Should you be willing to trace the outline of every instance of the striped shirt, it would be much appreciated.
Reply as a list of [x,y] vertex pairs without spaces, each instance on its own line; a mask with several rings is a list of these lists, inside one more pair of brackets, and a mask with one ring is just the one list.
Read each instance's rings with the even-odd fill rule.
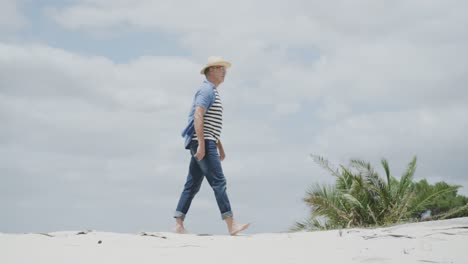
[[[222,104],[221,99],[217,90],[215,88],[215,100],[210,108],[205,112],[204,119],[204,138],[216,141],[220,138],[222,127],[222,122],[223,108]],[[192,140],[197,140],[196,131],[193,135]]]

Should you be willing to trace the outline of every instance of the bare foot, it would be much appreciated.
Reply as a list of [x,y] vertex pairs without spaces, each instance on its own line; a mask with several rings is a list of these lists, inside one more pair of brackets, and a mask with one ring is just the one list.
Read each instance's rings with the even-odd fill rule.
[[183,225],[176,225],[175,230],[174,229],[175,233],[182,234],[189,234],[189,232],[185,229]]
[[235,236],[236,235],[242,231],[247,229],[250,225],[250,223],[246,224],[234,224],[229,230],[229,232],[231,236]]
[[175,230],[174,228],[175,233],[182,234],[188,234],[189,232],[185,229],[184,225],[184,221],[183,218],[176,218],[176,223]]

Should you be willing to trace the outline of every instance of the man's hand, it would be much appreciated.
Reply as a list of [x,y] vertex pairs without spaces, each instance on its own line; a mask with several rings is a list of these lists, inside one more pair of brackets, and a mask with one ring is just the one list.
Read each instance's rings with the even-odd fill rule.
[[197,148],[197,153],[195,155],[196,158],[200,161],[204,158],[205,154],[205,146],[203,144],[199,144]]
[[222,162],[225,158],[225,154],[224,150],[221,150],[220,153],[220,159]]
[[222,162],[225,158],[225,152],[220,140],[218,140],[218,142],[217,146],[219,151],[220,159]]

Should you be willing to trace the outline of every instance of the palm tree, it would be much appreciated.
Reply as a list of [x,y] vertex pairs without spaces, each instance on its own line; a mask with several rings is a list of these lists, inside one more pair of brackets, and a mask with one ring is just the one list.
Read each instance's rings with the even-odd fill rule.
[[416,168],[416,157],[413,158],[399,180],[391,175],[389,165],[386,159],[380,160],[385,172],[385,178],[380,177],[370,164],[361,160],[351,160],[351,166],[348,168],[342,165],[335,169],[325,158],[315,155],[311,155],[315,162],[331,173],[336,179],[335,185],[314,185],[307,191],[304,201],[311,209],[311,217],[303,222],[296,223],[292,230],[341,228],[356,227],[378,226],[413,220],[414,215],[432,201],[442,194],[456,190],[460,186],[452,186],[448,185],[431,192],[417,194],[413,182],[413,178]]

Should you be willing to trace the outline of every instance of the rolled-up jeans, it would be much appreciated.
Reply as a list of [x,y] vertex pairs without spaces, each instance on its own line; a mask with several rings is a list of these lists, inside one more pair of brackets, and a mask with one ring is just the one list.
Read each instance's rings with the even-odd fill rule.
[[190,163],[189,170],[184,189],[179,200],[174,217],[184,219],[189,209],[193,199],[200,189],[204,176],[206,178],[212,188],[223,220],[233,215],[226,190],[226,180],[222,168],[219,153],[218,155],[217,143],[213,140],[206,139],[205,142],[205,155],[202,160],[198,160],[195,156],[198,146],[198,141],[194,140],[190,143],[190,152],[192,157]]

